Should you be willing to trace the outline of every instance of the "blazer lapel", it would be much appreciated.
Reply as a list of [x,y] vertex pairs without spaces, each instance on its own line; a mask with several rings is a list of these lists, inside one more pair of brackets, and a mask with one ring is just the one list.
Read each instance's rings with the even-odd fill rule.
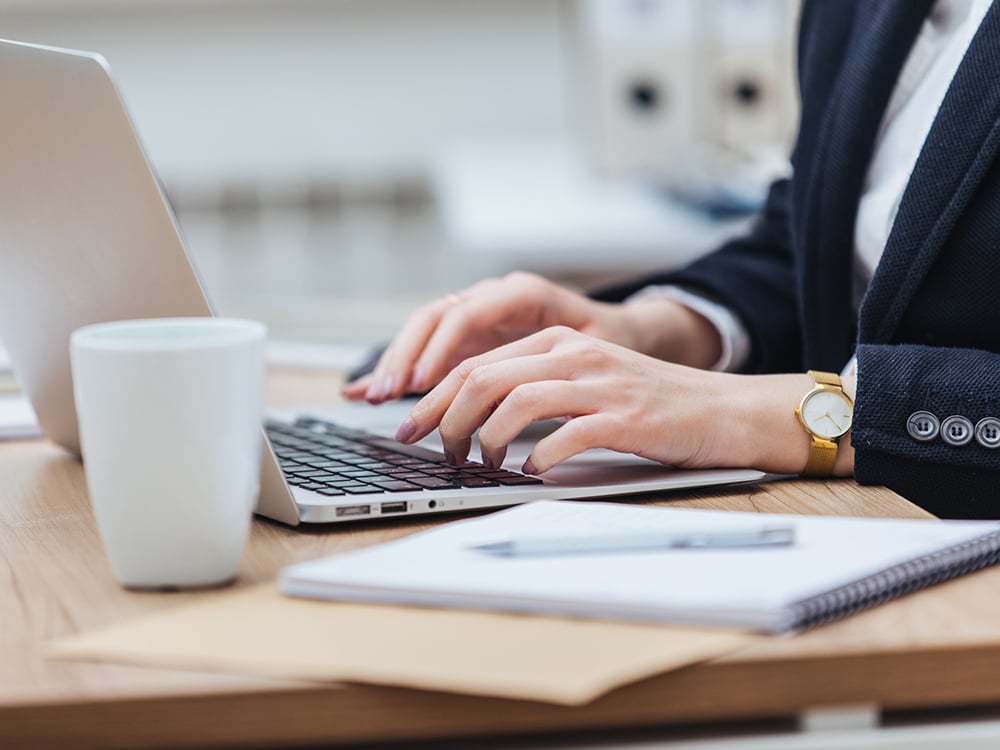
[[804,250],[800,267],[800,312],[803,323],[806,367],[839,370],[850,356],[855,342],[854,326],[844,325],[845,320],[853,321],[852,290],[853,229],[860,193],[872,154],[875,136],[900,71],[931,4],[931,0],[884,0],[862,4],[856,17],[854,35],[830,102],[822,118],[809,174],[804,175],[806,189],[796,229]]
[[994,4],[987,12],[949,88],[919,156],[904,193],[885,249],[863,302],[860,317],[860,340],[869,343],[885,343],[890,341],[907,307],[1000,147],[1000,56],[996,53],[1000,39],[1000,5]]

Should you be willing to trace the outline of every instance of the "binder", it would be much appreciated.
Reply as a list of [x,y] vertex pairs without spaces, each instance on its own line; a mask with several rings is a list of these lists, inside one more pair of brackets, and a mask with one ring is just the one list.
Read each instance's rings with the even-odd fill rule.
[[[847,518],[745,513],[571,501],[540,501],[477,518],[459,521],[383,545],[291,566],[282,571],[279,584],[284,594],[311,598],[576,616],[607,619],[733,627],[775,633],[809,628],[995,563],[1000,559],[1000,522]],[[517,537],[565,535],[703,528],[755,528],[765,524],[792,524],[796,540],[789,546],[718,549],[673,549],[504,558],[475,548]]]

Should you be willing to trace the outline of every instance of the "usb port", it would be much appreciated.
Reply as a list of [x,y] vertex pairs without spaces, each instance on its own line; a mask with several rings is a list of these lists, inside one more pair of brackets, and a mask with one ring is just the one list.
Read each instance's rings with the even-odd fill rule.
[[380,505],[381,514],[405,513],[407,509],[407,503],[404,501],[397,501],[395,502],[385,502]]
[[358,516],[369,515],[371,512],[371,505],[369,504],[358,505],[342,506],[336,508],[336,516],[340,517],[349,516]]

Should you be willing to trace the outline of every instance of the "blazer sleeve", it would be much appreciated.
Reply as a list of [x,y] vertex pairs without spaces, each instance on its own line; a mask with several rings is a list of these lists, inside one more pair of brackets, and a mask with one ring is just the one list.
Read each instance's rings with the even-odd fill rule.
[[793,371],[801,368],[801,336],[795,291],[796,287],[795,270],[790,243],[789,215],[790,209],[790,181],[783,178],[772,185],[766,202],[750,231],[681,269],[654,273],[625,282],[593,291],[590,296],[603,301],[620,301],[649,285],[678,285],[703,295],[729,308],[740,318],[750,337],[752,351],[742,371],[752,373]]
[[860,483],[884,485],[939,516],[954,518],[1000,518],[1000,432],[1000,422],[992,423],[989,418],[1000,419],[1000,354],[981,350],[901,344],[861,344],[858,348],[858,382],[851,442],[855,450],[855,477]]

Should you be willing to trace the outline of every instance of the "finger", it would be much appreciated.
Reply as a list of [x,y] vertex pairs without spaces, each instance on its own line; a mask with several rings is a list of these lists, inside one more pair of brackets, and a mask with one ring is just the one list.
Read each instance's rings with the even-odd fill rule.
[[356,380],[346,384],[342,387],[341,392],[342,396],[349,400],[356,401],[364,399],[373,378],[373,374],[366,374]]
[[441,418],[438,427],[445,451],[460,460],[464,460],[468,454],[472,434],[518,389],[528,382],[565,380],[571,375],[573,367],[570,358],[549,352],[545,352],[486,364],[476,368],[470,373]]
[[389,399],[402,397],[413,379],[413,364],[430,337],[450,303],[448,299],[440,299],[419,308],[409,316],[403,327],[387,348],[374,369],[364,397],[372,403],[381,403]]
[[563,461],[588,449],[601,447],[614,449],[619,435],[613,420],[604,414],[597,413],[578,417],[568,421],[537,443],[521,469],[527,474],[541,474]]
[[503,337],[521,336],[514,331],[536,329],[543,325],[555,300],[570,293],[534,274],[512,273],[502,279],[489,279],[479,282],[462,292],[450,295],[439,302],[444,304],[431,312],[438,314],[431,327],[419,329],[412,337],[410,331],[402,332],[379,372],[380,383],[371,389],[371,398],[380,399],[402,395],[407,389],[419,393],[442,379],[459,361],[463,349],[467,353],[478,353],[492,347]]
[[[418,391],[442,379],[452,367],[458,357],[458,350],[465,343],[469,343],[479,330],[491,327],[499,316],[499,311],[488,309],[484,300],[476,303],[460,302],[450,307],[442,316],[439,324],[430,335],[419,357],[413,373],[412,385],[414,390]],[[488,344],[484,343],[482,348],[487,348]]]
[[579,381],[565,380],[546,381],[526,383],[515,387],[479,428],[479,439],[484,464],[493,468],[501,466],[505,458],[508,445],[530,425],[536,421],[588,414],[594,412],[596,402],[592,389]]
[[461,347],[477,340],[482,341],[481,350],[487,350],[496,340],[496,331],[499,326],[512,324],[519,315],[520,296],[501,281],[491,279],[474,285],[457,296],[452,304],[445,311],[418,359],[413,382],[414,390],[420,390],[441,379],[453,368],[458,358]]
[[467,379],[477,368],[497,362],[547,352],[568,332],[574,334],[570,329],[550,328],[514,342],[504,345],[478,356],[467,359],[455,368],[429,393],[417,403],[397,433],[397,440],[408,443],[417,442],[437,427]]

